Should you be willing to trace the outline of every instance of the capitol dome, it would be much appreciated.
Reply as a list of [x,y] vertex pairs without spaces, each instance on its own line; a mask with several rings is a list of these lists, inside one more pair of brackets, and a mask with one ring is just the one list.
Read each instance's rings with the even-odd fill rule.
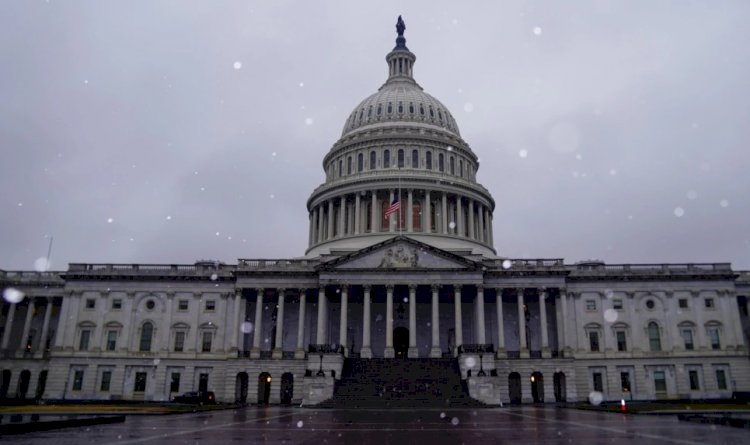
[[326,181],[314,190],[307,203],[310,221],[308,256],[336,254],[361,249],[397,235],[407,236],[441,249],[461,254],[494,257],[492,219],[495,203],[489,192],[475,180],[480,161],[461,136],[455,119],[445,105],[422,89],[413,77],[413,67],[417,57],[406,47],[403,21],[398,18],[396,46],[387,54],[388,78],[379,90],[359,103],[348,116],[340,138],[323,158]]

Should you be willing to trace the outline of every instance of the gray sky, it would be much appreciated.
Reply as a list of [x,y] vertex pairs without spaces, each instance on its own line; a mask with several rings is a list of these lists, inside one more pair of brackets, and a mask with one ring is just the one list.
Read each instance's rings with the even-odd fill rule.
[[339,136],[350,111],[384,82],[387,72],[384,56],[394,45],[396,15],[405,16],[407,45],[416,55],[415,76],[422,87],[452,109],[464,138],[482,160],[477,179],[492,192],[497,204],[494,214],[495,246],[501,255],[516,257],[563,257],[569,262],[597,258],[610,262],[732,262],[735,268],[750,269],[750,98],[747,81],[750,77],[750,1],[680,1],[470,2],[92,1],[4,1],[0,26],[0,269],[32,269],[53,235],[52,269],[63,269],[70,262],[190,263],[197,259],[276,258],[302,256],[307,243],[308,223],[305,203],[311,191],[323,181],[322,158]]

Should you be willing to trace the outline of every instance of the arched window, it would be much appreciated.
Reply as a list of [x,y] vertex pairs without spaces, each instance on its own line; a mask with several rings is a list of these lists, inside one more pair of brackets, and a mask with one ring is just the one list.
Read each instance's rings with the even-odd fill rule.
[[442,113],[440,109],[438,109],[438,118],[441,123],[442,123],[443,119]]
[[390,114],[392,113],[392,104],[393,103],[389,102],[387,108],[387,113]]
[[449,172],[451,175],[455,175],[455,159],[454,157],[450,157],[449,160]]
[[376,153],[375,151],[371,151],[370,154],[370,161],[369,166],[370,170],[374,170],[376,167]]
[[463,161],[461,160],[459,160],[459,176],[463,177]]
[[422,231],[422,227],[421,223],[422,219],[421,210],[421,201],[414,201],[412,208],[412,226],[414,231]]
[[661,345],[659,327],[656,322],[650,322],[647,328],[649,340],[650,350],[653,351],[661,351]]
[[398,168],[403,168],[404,166],[404,151],[403,149],[399,149],[397,154],[398,156]]
[[142,325],[141,332],[139,351],[144,352],[149,352],[151,349],[153,334],[153,325],[151,322],[147,322]]
[[418,150],[413,150],[412,153],[412,163],[411,167],[415,169],[419,167],[419,155]]
[[414,104],[410,102],[409,107],[409,112],[410,114],[414,114],[415,111]]
[[343,160],[340,159],[338,165],[338,177],[341,177],[343,173]]
[[441,153],[439,153],[438,160],[438,169],[440,172],[444,172],[445,171],[444,160],[444,155]]
[[367,114],[368,120],[372,115],[372,106],[369,106],[368,109],[368,116]]
[[364,168],[364,160],[362,152],[357,155],[357,170],[358,172],[362,172]]
[[351,175],[352,173],[352,158],[350,155],[347,159],[347,175]]
[[361,109],[359,114],[358,121],[361,122],[363,118],[364,109]]
[[429,151],[427,151],[426,154],[426,169],[428,170],[432,170],[432,153]]
[[383,168],[385,169],[390,168],[390,151],[387,149],[385,149],[383,155]]
[[434,111],[431,105],[429,108],[429,113],[431,118],[434,118]]
[[382,104],[378,104],[377,110],[377,114],[379,117],[382,113]]
[[425,112],[424,108],[422,104],[419,105],[420,115],[424,116]]
[[399,102],[398,107],[398,113],[401,114],[403,113],[403,103],[401,102]]

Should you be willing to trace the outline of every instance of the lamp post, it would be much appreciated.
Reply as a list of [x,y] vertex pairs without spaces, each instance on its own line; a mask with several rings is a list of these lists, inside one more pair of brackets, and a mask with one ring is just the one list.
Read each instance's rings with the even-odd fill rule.
[[325,376],[325,374],[322,368],[323,362],[324,353],[322,352],[321,351],[319,355],[320,357],[320,365],[318,373],[317,371],[317,376]]
[[480,369],[477,375],[478,376],[483,377],[487,375],[483,369],[483,353],[480,352]]

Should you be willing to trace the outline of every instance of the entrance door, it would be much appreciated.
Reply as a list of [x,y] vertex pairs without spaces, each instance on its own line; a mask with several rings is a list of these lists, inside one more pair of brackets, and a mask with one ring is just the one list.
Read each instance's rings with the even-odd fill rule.
[[237,403],[244,404],[247,402],[248,386],[248,374],[245,372],[238,373],[236,378],[235,395],[235,400]]
[[555,401],[558,402],[566,402],[565,374],[562,372],[556,372],[553,376],[553,382]]
[[264,372],[259,375],[258,382],[258,390],[257,401],[258,405],[268,405],[270,398],[271,381],[272,379],[269,373]]
[[544,403],[543,375],[539,372],[533,372],[530,378],[531,382],[532,398],[534,403]]
[[396,327],[393,332],[393,337],[395,356],[396,358],[400,358],[402,359],[407,357],[408,350],[409,344],[409,330],[404,327]]
[[282,375],[281,386],[281,392],[280,394],[281,404],[287,405],[292,403],[293,395],[293,385],[294,383],[293,374],[289,373],[285,373]]
[[521,384],[521,379],[520,374],[516,372],[512,372],[508,377],[509,389],[509,398],[511,404],[521,404],[522,399]]

